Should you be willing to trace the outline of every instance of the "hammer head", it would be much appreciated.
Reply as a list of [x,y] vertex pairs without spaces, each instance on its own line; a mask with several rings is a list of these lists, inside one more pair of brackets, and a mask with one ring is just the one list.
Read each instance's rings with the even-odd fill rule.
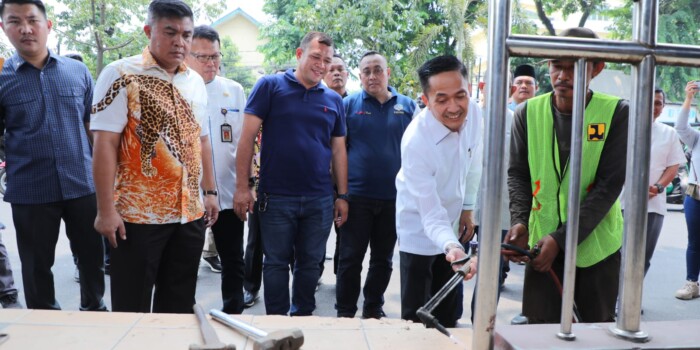
[[280,330],[268,333],[267,337],[263,337],[256,340],[254,348],[256,350],[297,350],[304,344],[304,337],[302,331],[297,328],[292,328],[290,329]]
[[236,346],[232,344],[228,345],[220,342],[215,342],[217,343],[197,344],[192,344],[189,346],[189,350],[236,350]]

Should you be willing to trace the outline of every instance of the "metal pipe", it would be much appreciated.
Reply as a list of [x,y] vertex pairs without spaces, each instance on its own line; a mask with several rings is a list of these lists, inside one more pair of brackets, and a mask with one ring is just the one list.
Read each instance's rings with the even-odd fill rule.
[[583,128],[586,97],[588,92],[586,84],[586,60],[582,58],[575,62],[573,107],[572,116],[571,145],[569,160],[569,187],[567,209],[567,229],[564,259],[563,287],[560,332],[556,335],[563,340],[574,340],[575,336],[572,332],[572,323],[575,287],[576,263],[578,242],[581,180]]
[[600,60],[608,62],[626,63],[637,64],[645,57],[649,55],[655,55],[657,64],[664,65],[695,67],[700,67],[700,46],[668,44],[659,44],[651,48],[636,42],[628,41],[617,41],[593,39],[552,37],[521,35],[513,35],[506,40],[509,56],[522,57],[572,59],[585,58],[589,60]]
[[488,55],[489,69],[487,73],[486,90],[485,129],[484,152],[488,156],[484,158],[484,174],[481,186],[489,195],[483,202],[480,221],[482,233],[480,237],[480,248],[478,252],[479,270],[476,286],[476,305],[474,318],[472,350],[484,350],[493,348],[493,332],[496,315],[500,254],[501,229],[500,225],[502,193],[504,171],[505,139],[505,117],[508,86],[508,54],[506,50],[506,39],[510,32],[510,0],[491,0],[489,4],[488,14],[489,22],[488,39],[490,48]]
[[266,337],[268,333],[258,329],[244,322],[238,320],[219,310],[215,309],[211,309],[209,312],[213,319],[227,325],[248,335],[260,338]]
[[[651,135],[655,73],[655,57],[650,55],[644,58],[638,67],[633,68],[634,83],[632,104],[630,110],[627,157],[625,202],[628,206],[624,212],[625,226],[621,271],[618,318],[616,324],[609,329],[614,335],[633,341],[642,342],[650,340],[648,334],[640,330],[642,289],[643,285],[646,238]],[[652,46],[656,42],[658,11],[657,3],[653,0],[646,0],[635,3],[634,39],[645,45]]]

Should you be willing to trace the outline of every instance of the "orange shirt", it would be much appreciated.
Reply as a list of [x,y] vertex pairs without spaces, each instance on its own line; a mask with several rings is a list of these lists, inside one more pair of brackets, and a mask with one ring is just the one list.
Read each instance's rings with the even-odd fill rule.
[[90,129],[121,133],[115,189],[115,207],[125,222],[145,224],[185,223],[201,218],[204,211],[200,196],[201,158],[200,136],[207,130],[200,127],[205,117],[207,98],[205,85],[201,77],[182,64],[173,78],[155,63],[147,47],[141,55],[119,60],[107,66],[102,72],[96,83]]

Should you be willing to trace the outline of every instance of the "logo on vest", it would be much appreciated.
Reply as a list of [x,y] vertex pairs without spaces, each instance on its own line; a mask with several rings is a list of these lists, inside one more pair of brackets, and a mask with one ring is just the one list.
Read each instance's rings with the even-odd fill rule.
[[587,129],[588,141],[605,141],[606,128],[606,124],[604,123],[591,123],[593,124],[589,124]]
[[403,105],[401,104],[396,104],[394,107],[394,114],[397,115],[401,115],[405,114],[405,110]]

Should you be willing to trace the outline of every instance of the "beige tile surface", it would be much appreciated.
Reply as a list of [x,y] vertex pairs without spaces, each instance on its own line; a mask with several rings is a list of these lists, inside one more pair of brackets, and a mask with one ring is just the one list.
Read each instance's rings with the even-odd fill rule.
[[0,323],[4,323],[13,322],[25,316],[31,312],[31,310],[21,309],[0,309]]
[[113,348],[120,340],[128,329],[127,327],[84,327],[48,325],[16,324],[6,328],[2,331],[9,335],[8,340],[0,346],[4,350],[56,349],[85,350],[108,350]]
[[454,330],[453,335],[458,339],[460,343],[455,343],[446,336],[434,329],[400,328],[385,329],[376,328],[364,330],[370,350],[424,349],[438,349],[442,350],[459,349],[466,349],[471,348],[471,330],[467,329]]
[[91,327],[102,326],[131,326],[144,315],[143,314],[133,313],[119,313],[101,312],[79,311],[38,310],[30,310],[32,311],[17,320],[16,323],[21,324],[78,326],[87,326]]
[[[8,310],[0,313],[0,322],[6,325],[2,331],[10,335],[2,349],[34,349],[49,348],[53,350],[152,349],[187,349],[190,344],[204,344],[195,315],[80,312],[32,310]],[[303,350],[326,349],[340,350],[413,349],[457,349],[465,347],[455,346],[448,338],[434,330],[425,329],[422,325],[394,319],[372,320],[306,317],[234,315],[237,319],[252,324],[266,332],[295,327],[303,330],[305,340]],[[222,343],[235,345],[238,350],[253,350],[256,341],[208,317]],[[467,344],[471,343],[471,329],[456,329],[455,334]]]

